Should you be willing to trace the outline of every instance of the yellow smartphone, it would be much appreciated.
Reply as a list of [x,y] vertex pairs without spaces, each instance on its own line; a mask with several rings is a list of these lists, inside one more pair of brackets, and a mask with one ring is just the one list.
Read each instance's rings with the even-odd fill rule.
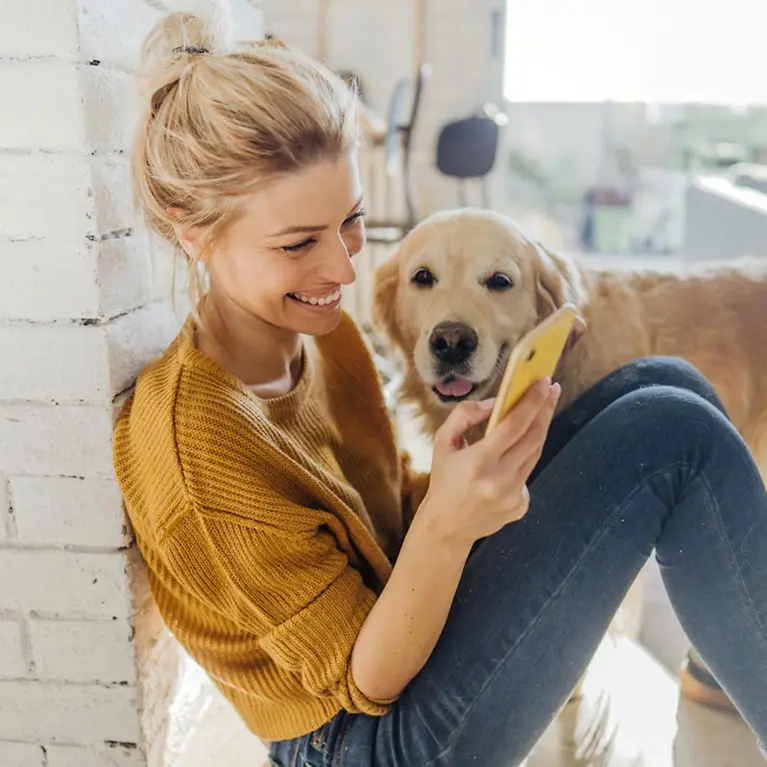
[[495,405],[487,424],[485,434],[489,434],[509,412],[524,394],[537,382],[553,375],[573,326],[578,311],[573,304],[565,304],[530,331],[516,344],[511,354],[500,386]]

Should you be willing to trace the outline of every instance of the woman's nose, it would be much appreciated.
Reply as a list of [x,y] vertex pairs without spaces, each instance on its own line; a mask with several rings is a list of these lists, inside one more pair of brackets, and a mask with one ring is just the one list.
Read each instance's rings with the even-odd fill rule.
[[325,261],[325,273],[323,276],[330,282],[334,282],[343,285],[348,285],[354,282],[356,278],[356,273],[351,258],[354,253],[350,253],[348,246],[340,236],[335,243],[334,242],[329,251]]

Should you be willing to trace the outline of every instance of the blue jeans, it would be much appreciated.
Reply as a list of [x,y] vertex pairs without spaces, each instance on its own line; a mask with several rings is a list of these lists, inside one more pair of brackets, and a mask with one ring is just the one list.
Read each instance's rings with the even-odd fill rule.
[[707,381],[683,361],[662,358],[637,361],[605,378],[553,421],[543,456],[530,481],[532,502],[527,517],[479,543],[468,561],[442,635],[427,664],[383,718],[341,712],[320,729],[301,738],[272,744],[272,765],[326,767],[423,767],[476,765],[506,767],[522,761],[567,700],[594,653],[623,598],[648,557],[655,551],[670,598],[689,638],[763,744],[767,741],[767,492],[753,460]]

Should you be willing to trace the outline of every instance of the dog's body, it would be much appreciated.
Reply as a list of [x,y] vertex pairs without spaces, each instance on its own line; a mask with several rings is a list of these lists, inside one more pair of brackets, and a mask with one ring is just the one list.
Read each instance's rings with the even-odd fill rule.
[[410,233],[395,256],[377,271],[373,313],[379,326],[405,358],[405,378],[400,395],[424,415],[426,430],[431,436],[446,418],[452,404],[460,399],[493,396],[497,391],[509,352],[521,336],[564,302],[575,303],[585,323],[585,331],[564,357],[557,376],[562,386],[561,409],[604,376],[633,359],[650,356],[680,356],[695,366],[712,382],[733,421],[767,477],[767,261],[748,259],[700,268],[646,269],[597,268],[582,260],[551,254],[529,239],[508,219],[486,211],[462,210],[433,215]]
[[[767,261],[741,259],[725,264],[694,268],[639,270],[597,269],[569,259],[579,278],[579,306],[588,329],[563,360],[559,375],[563,390],[560,407],[564,407],[606,375],[629,361],[648,356],[678,356],[692,364],[712,382],[734,424],[742,434],[760,465],[767,467],[767,382]],[[562,263],[562,259],[552,256],[552,263]]]

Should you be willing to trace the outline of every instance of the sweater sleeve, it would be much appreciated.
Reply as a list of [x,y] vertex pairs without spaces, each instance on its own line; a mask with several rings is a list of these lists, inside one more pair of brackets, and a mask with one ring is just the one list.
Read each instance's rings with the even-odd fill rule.
[[191,513],[176,525],[166,544],[166,557],[169,565],[182,587],[245,633],[253,635],[274,663],[299,678],[304,689],[320,698],[332,697],[349,713],[385,714],[393,700],[368,699],[357,687],[351,674],[351,653],[361,627],[376,599],[375,594],[365,586],[359,572],[349,564],[347,556],[339,550],[332,534],[324,529],[310,533],[290,533],[254,527],[246,522],[216,514]]

